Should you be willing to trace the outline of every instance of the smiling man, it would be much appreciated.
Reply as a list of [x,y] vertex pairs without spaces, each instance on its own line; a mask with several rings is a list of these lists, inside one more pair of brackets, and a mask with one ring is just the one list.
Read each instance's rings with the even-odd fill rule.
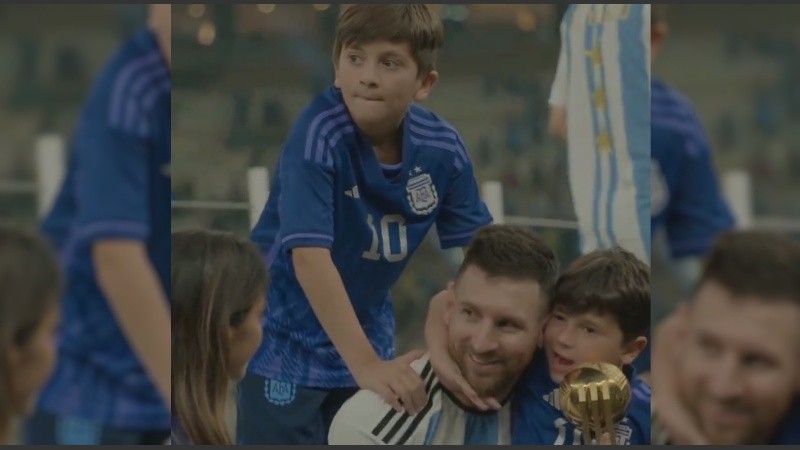
[[493,225],[481,230],[470,245],[455,282],[450,288],[454,291],[446,308],[448,352],[464,376],[480,395],[500,399],[503,407],[498,411],[477,411],[464,406],[439,383],[433,371],[427,354],[413,363],[412,367],[424,378],[428,400],[424,408],[416,415],[397,413],[374,392],[361,390],[345,403],[333,420],[328,440],[332,444],[390,444],[394,445],[449,444],[454,445],[507,444],[511,442],[511,410],[509,398],[514,386],[533,356],[558,271],[556,259],[552,251],[529,230],[505,225]]

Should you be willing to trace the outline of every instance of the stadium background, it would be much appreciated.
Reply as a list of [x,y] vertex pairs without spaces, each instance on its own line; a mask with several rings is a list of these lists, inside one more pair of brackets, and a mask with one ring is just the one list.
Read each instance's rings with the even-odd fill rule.
[[[249,167],[262,166],[273,172],[278,151],[297,113],[315,93],[331,81],[331,47],[337,7],[332,5],[175,5],[173,8],[173,187],[176,201],[206,202],[208,208],[175,208],[173,229],[214,228],[247,235],[250,223],[246,174]],[[743,225],[778,230],[800,237],[800,29],[796,25],[800,7],[792,5],[680,5],[666,11],[672,32],[652,70],[692,100],[706,128],[723,185],[729,174],[745,174],[750,188],[730,198]],[[450,5],[437,7],[446,24],[446,45],[440,56],[441,81],[427,105],[452,123],[462,134],[475,165],[478,182],[499,181],[503,189],[503,211],[516,218],[553,219],[554,227],[537,227],[566,263],[577,255],[577,237],[571,225],[574,218],[566,176],[565,149],[546,136],[547,98],[558,52],[558,24],[562,7],[547,5]],[[5,5],[0,5],[0,223],[34,227],[48,200],[42,181],[36,155],[43,142],[68,142],[92,79],[126,35],[144,23],[145,11],[142,5]],[[394,291],[398,316],[398,346],[400,350],[421,345],[420,325],[429,299],[452,274],[453,266],[432,238],[418,251]],[[667,260],[654,253],[654,297],[679,298]],[[57,168],[61,159],[43,165]]]

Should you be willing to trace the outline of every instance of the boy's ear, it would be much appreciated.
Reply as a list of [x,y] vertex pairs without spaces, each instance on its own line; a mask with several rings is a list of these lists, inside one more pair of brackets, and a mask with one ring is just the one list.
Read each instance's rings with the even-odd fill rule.
[[634,339],[628,343],[623,345],[623,352],[621,360],[622,360],[623,364],[629,365],[632,364],[641,352],[646,346],[648,342],[647,338],[644,336],[639,336]]
[[438,72],[432,70],[422,77],[420,81],[420,86],[414,96],[414,101],[421,102],[427,99],[430,93],[438,80]]

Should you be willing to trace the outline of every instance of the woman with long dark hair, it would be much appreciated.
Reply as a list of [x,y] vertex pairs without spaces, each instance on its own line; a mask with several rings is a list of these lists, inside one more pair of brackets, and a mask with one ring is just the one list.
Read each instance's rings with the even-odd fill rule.
[[250,242],[225,233],[202,231],[185,231],[172,234],[172,354],[173,444],[232,444],[233,440],[227,430],[225,419],[227,388],[229,381],[242,379],[248,363],[262,341],[261,319],[266,306],[264,298],[267,285],[267,273],[257,248]]

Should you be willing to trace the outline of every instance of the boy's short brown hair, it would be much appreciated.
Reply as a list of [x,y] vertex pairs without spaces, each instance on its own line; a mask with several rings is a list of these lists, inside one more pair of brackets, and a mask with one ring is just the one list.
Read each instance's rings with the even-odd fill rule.
[[582,314],[588,312],[611,315],[616,319],[623,334],[623,342],[627,343],[639,336],[644,336],[649,328],[650,322],[650,268],[627,250],[618,247],[610,250],[597,250],[582,256],[571,263],[557,281],[550,310],[559,307],[569,314]]
[[438,15],[425,4],[352,4],[343,6],[340,13],[335,35],[333,58],[334,66],[337,66],[342,49],[349,46],[364,44],[380,40],[385,40],[397,43],[408,43],[412,56],[417,64],[419,77],[435,69],[437,50],[443,45],[444,39],[443,27]]
[[458,273],[458,277],[470,266],[476,266],[490,277],[505,277],[514,280],[531,280],[537,282],[546,300],[552,299],[553,287],[558,276],[558,261],[553,251],[530,229],[519,226],[496,224],[481,228],[471,242],[468,248]]

